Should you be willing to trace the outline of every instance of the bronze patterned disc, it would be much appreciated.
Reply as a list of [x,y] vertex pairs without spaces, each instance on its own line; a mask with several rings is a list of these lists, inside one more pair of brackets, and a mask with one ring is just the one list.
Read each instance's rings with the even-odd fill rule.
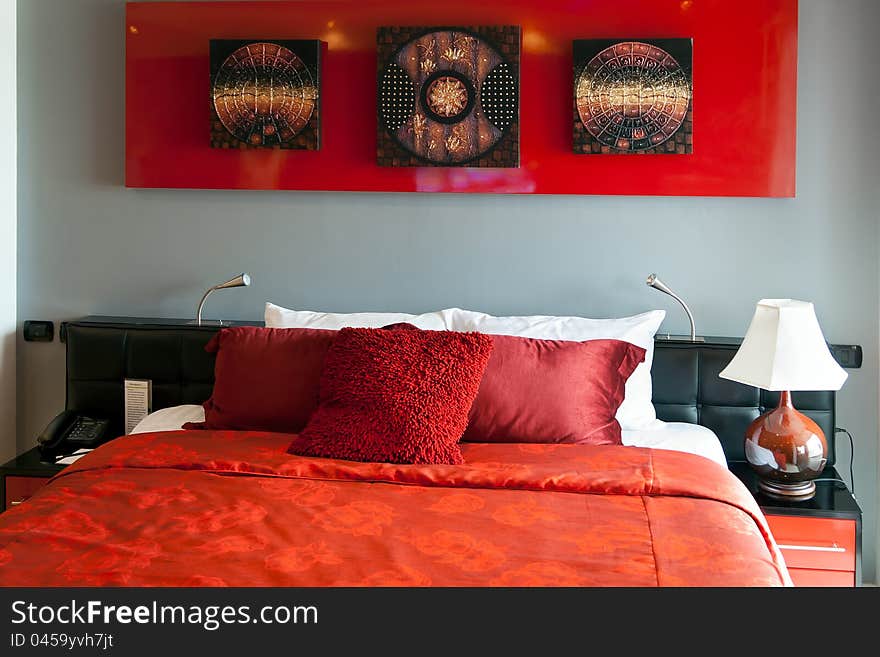
[[238,49],[225,60],[215,78],[212,91],[214,106],[222,124],[235,137],[253,146],[271,146],[292,141],[307,125],[317,106],[318,88],[312,73],[299,56],[281,45],[266,42],[250,43]]
[[671,138],[684,122],[692,97],[692,91],[689,79],[679,63],[666,51],[653,45],[635,41],[616,43],[601,51],[586,64],[578,76],[576,92],[577,109],[581,120],[589,133],[602,144],[623,152],[635,152],[654,148]]
[[427,107],[437,115],[447,119],[453,119],[463,114],[468,106],[470,93],[463,80],[447,75],[443,75],[432,82],[426,89]]

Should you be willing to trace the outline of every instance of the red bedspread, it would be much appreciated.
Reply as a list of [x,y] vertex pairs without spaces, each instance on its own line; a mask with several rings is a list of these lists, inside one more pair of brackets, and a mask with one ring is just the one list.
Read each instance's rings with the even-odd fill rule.
[[733,475],[708,459],[669,451],[614,446],[465,444],[463,466],[400,466],[297,457],[285,453],[291,436],[265,433],[188,431],[148,434],[115,439],[65,470],[30,500],[0,516],[0,585],[13,586],[362,586],[658,586],[759,586],[791,584],[785,567],[755,501]]

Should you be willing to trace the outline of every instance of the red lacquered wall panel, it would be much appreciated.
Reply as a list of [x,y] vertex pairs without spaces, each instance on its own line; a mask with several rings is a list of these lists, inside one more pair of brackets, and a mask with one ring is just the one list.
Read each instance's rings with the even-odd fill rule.
[[[140,188],[178,188],[359,191],[734,196],[794,197],[797,87],[797,0],[540,0],[449,0],[437,4],[401,0],[332,2],[133,2],[127,6],[126,89],[126,186]],[[522,26],[520,130],[521,167],[517,169],[413,167],[381,167],[376,164],[376,28],[383,25],[495,25],[513,24]],[[693,38],[694,153],[686,155],[575,155],[572,150],[572,40],[592,38],[670,38]],[[210,39],[321,39],[327,43],[322,62],[321,148],[317,151],[211,149],[209,142]]]

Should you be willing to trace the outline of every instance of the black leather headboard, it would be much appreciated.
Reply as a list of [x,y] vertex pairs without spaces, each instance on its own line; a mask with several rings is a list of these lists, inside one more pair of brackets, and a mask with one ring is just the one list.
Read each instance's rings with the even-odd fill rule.
[[[152,379],[154,410],[181,404],[200,404],[210,396],[213,386],[214,357],[204,351],[204,346],[220,328],[189,325],[183,320],[90,317],[64,324],[62,335],[67,344],[67,409],[112,418],[117,433],[123,433],[124,378]],[[778,395],[719,378],[718,374],[735,354],[740,340],[729,338],[713,338],[698,344],[657,340],[652,371],[654,405],[661,420],[703,424],[718,434],[729,461],[743,461],[743,434],[749,423],[778,401]],[[829,465],[834,463],[835,394],[831,392],[797,392],[792,394],[795,406],[816,421],[824,431],[829,445]],[[236,324],[261,325],[253,321]]]
[[200,404],[210,397],[214,380],[214,356],[206,352],[204,347],[217,331],[217,327],[172,326],[81,323],[66,323],[67,364],[66,408],[97,416],[112,418],[115,433],[122,434],[124,427],[124,379],[148,379],[152,381],[152,410],[183,404]]
[[[706,343],[675,342],[656,340],[652,370],[653,402],[660,420],[701,424],[713,430],[720,439],[728,461],[744,461],[744,435],[749,423],[767,410],[776,406],[779,400],[779,394],[722,379],[718,375],[733,357],[740,343],[738,338],[708,338]],[[835,393],[830,391],[816,392],[792,392],[793,403],[798,410],[813,419],[824,432],[828,443],[828,465],[835,463]]]

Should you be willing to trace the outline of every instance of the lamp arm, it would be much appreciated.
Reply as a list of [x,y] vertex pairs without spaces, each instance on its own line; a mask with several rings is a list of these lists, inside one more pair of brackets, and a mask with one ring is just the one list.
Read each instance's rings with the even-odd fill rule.
[[676,294],[670,290],[666,292],[675,299],[684,309],[688,317],[690,325],[690,336],[691,342],[695,342],[696,340],[695,322],[691,311],[685,302]]
[[218,288],[215,286],[210,288],[205,292],[200,301],[198,305],[197,312],[197,325],[200,326],[202,325],[202,313],[203,307],[208,297],[211,293]]

